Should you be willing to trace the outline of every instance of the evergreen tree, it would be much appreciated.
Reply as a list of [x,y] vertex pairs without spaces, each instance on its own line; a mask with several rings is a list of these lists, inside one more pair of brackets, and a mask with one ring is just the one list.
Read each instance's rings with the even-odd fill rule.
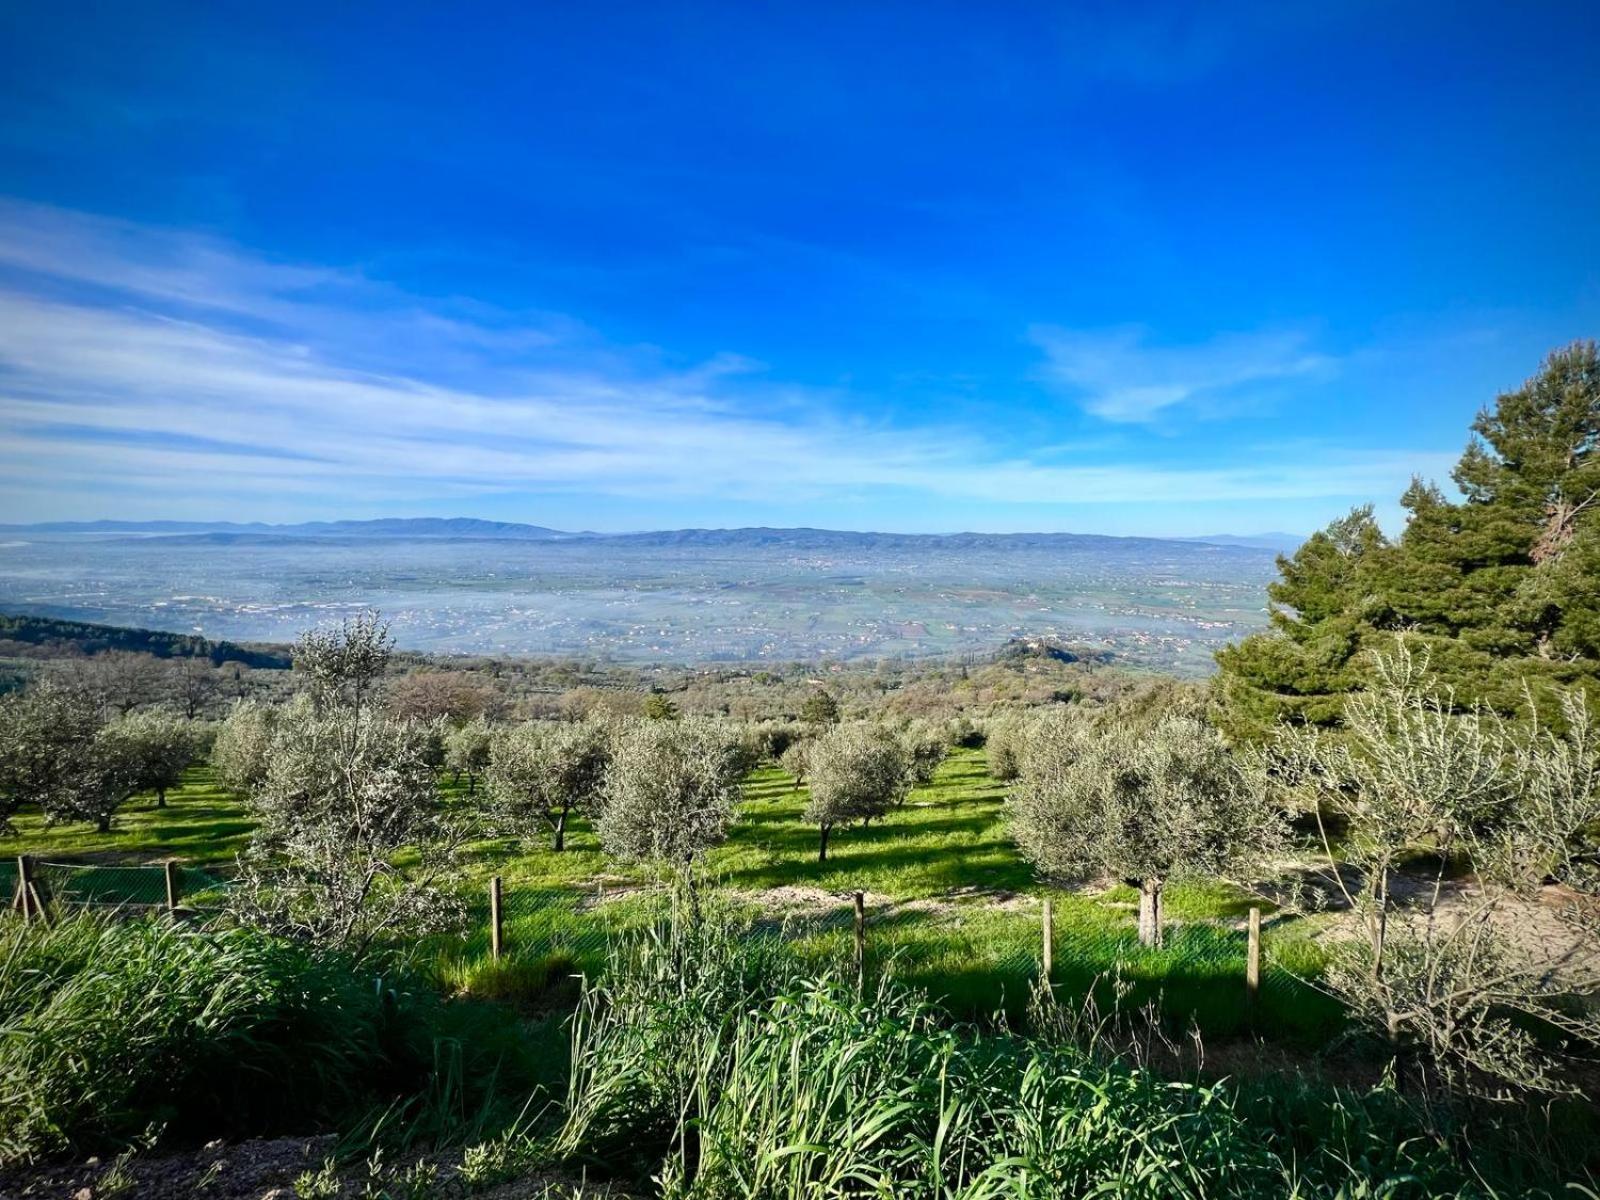
[[1385,539],[1368,508],[1356,510],[1309,539],[1292,558],[1279,558],[1280,579],[1270,586],[1273,629],[1220,652],[1218,691],[1224,721],[1235,736],[1259,736],[1278,722],[1338,725],[1345,695],[1365,684],[1371,655],[1395,631],[1408,631],[1424,646],[1443,685],[1463,704],[1479,703],[1510,713],[1526,703],[1528,682],[1577,683],[1600,677],[1600,354],[1593,342],[1580,342],[1550,354],[1539,374],[1480,413],[1453,478],[1464,498],[1453,502],[1437,486],[1416,479],[1400,500],[1408,515],[1405,531],[1392,543]]

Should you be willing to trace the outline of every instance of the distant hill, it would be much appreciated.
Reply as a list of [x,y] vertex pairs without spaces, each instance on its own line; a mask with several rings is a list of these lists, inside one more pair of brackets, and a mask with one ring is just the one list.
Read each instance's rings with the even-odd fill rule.
[[1033,659],[1070,664],[1084,662],[1104,665],[1112,663],[1115,656],[1108,650],[1061,643],[1051,639],[1017,637],[1009,639],[1001,649],[993,655],[994,661],[1002,663]]
[[1303,540],[1291,534],[1228,535],[1200,538],[1135,537],[1070,533],[982,533],[918,534],[800,528],[685,529],[606,534],[561,531],[537,525],[466,518],[388,518],[279,524],[222,522],[128,521],[63,522],[0,526],[0,533],[28,535],[82,535],[103,538],[161,538],[218,544],[275,544],[309,540],[482,540],[600,542],[636,547],[687,548],[778,548],[837,553],[928,548],[943,551],[968,551],[1034,549],[1085,553],[1174,554],[1187,558],[1235,551],[1252,555],[1294,549]]
[[1280,553],[1292,554],[1307,540],[1304,536],[1281,532],[1267,532],[1254,535],[1238,535],[1220,534],[1181,539],[1215,545],[1236,546],[1276,551]]
[[536,525],[465,518],[384,518],[380,519],[327,521],[285,524],[221,522],[131,521],[52,522],[28,525],[0,525],[0,532],[28,534],[84,534],[114,536],[158,536],[241,540],[264,539],[351,538],[519,539],[533,541],[577,536]]
[[218,665],[234,661],[258,669],[289,669],[293,663],[288,650],[248,647],[226,641],[212,641],[200,636],[33,616],[0,615],[0,641],[42,647],[57,652],[72,652],[90,655],[113,650],[140,652],[163,658],[203,657]]

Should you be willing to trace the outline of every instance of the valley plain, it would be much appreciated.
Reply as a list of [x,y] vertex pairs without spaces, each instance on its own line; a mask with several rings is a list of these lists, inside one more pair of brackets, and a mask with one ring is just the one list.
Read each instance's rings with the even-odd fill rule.
[[623,662],[845,661],[989,653],[1013,637],[1040,637],[1107,653],[1120,663],[1193,677],[1208,674],[1214,649],[1265,627],[1265,585],[1274,574],[1274,552],[1261,546],[1062,534],[918,536],[760,529],[615,535],[557,535],[536,527],[470,522],[439,535],[431,523],[385,522],[380,532],[360,524],[319,531],[196,527],[158,534],[133,527],[106,532],[12,527],[0,536],[0,608],[12,612],[195,633],[228,640],[287,641],[302,628],[371,606],[385,611],[401,647],[434,653],[578,656]]

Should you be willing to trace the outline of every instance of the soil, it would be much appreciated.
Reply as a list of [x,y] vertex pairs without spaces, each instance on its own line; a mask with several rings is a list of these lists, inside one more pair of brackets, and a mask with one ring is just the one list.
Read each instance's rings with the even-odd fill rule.
[[[318,1170],[335,1148],[333,1136],[250,1140],[237,1143],[214,1142],[190,1152],[121,1159],[96,1158],[0,1171],[0,1200],[168,1200],[175,1197],[194,1197],[198,1200],[297,1200],[293,1182],[302,1172]],[[514,1181],[470,1193],[479,1200],[628,1200],[638,1194],[609,1185],[586,1184],[581,1177],[566,1172],[534,1172]],[[456,1156],[446,1155],[430,1160],[439,1168],[437,1196],[468,1195],[455,1175]],[[341,1197],[361,1197],[366,1194],[367,1174],[360,1163],[342,1173]],[[392,1159],[390,1167],[404,1169],[420,1159]],[[373,1194],[405,1194],[398,1190]]]

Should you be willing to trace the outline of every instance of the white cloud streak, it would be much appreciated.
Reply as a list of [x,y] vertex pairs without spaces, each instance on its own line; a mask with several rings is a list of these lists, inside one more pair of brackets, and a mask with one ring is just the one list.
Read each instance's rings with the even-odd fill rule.
[[1305,335],[1293,332],[1222,336],[1200,345],[1172,347],[1147,346],[1143,331],[1133,327],[1099,331],[1075,331],[1040,325],[1031,331],[1032,339],[1047,356],[1041,377],[1079,402],[1086,411],[1105,420],[1120,423],[1151,423],[1171,408],[1227,399],[1250,385],[1307,376],[1331,368],[1331,359],[1309,351]]
[[[33,206],[0,203],[0,474],[0,506],[85,491],[109,496],[107,516],[121,497],[182,508],[194,497],[233,497],[239,510],[336,515],[349,509],[522,493],[800,503],[876,492],[910,493],[956,501],[1041,505],[1306,499],[1386,493],[1421,461],[1411,452],[1321,456],[1311,467],[1261,457],[1246,465],[1169,470],[1139,462],[1072,461],[1010,454],[963,429],[895,428],[842,411],[838,397],[783,387],[734,354],[683,370],[661,366],[656,356],[599,344],[581,324],[542,314],[532,320],[460,305],[447,313],[348,271],[268,263],[220,242]],[[1094,394],[1093,409],[1120,421],[1159,411],[1208,389],[1300,373],[1312,358],[1290,343],[1245,339],[1195,352],[1146,353],[1124,337],[1096,340],[1041,330],[1055,373]]]

